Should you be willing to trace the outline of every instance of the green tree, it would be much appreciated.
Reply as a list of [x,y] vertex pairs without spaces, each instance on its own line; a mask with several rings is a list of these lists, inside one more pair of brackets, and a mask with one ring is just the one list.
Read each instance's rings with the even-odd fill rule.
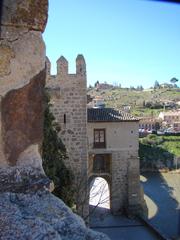
[[58,136],[58,131],[60,130],[51,111],[50,110],[50,98],[48,94],[46,92],[45,97],[45,104],[44,123],[44,127],[43,131],[44,137],[43,141],[42,150],[43,167],[47,176],[52,180],[53,180],[54,184],[55,187],[53,192],[56,196],[60,198],[70,207],[72,207],[74,203],[73,194],[74,190],[73,189],[73,176],[70,170],[66,168],[65,164],[64,163],[65,158],[67,158],[66,151],[65,147],[61,140]]
[[175,88],[175,86],[178,81],[178,79],[174,77],[169,81],[174,85]]
[[144,89],[142,85],[138,85],[136,89],[138,91],[143,91]]
[[94,83],[94,87],[97,87],[99,85],[99,81],[96,81],[95,85]]
[[134,86],[130,86],[130,90],[132,91],[136,89],[135,88]]
[[160,85],[158,81],[156,80],[154,84],[154,89],[156,89],[160,88]]

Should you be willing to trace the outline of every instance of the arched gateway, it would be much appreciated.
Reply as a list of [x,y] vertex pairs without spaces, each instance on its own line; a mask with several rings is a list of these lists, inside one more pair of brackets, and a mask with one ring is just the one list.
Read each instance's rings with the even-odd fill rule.
[[[89,209],[89,192],[88,181],[94,176],[106,176],[110,189],[110,196],[111,202],[110,206],[112,213],[116,214],[120,213],[125,209],[132,214],[140,213],[142,200],[140,192],[139,166],[138,149],[138,120],[130,115],[121,111],[109,108],[91,108],[87,109],[86,82],[86,66],[85,61],[82,55],[78,55],[76,62],[76,74],[68,74],[68,61],[62,56],[57,62],[57,76],[50,76],[50,63],[47,59],[47,77],[46,86],[51,94],[52,98],[52,111],[56,118],[60,126],[61,130],[59,134],[67,149],[69,157],[65,164],[73,171],[76,178],[75,183],[77,185],[81,184],[81,189],[78,188],[79,192],[77,196],[77,206],[79,213],[83,216],[87,216]],[[82,197],[85,199],[81,202]]]
[[110,209],[110,184],[108,180],[108,176],[102,175],[101,177],[91,176],[89,179],[89,188],[90,186],[89,193],[89,217],[97,211],[95,210],[101,208],[101,211],[103,214],[102,210],[105,209]]

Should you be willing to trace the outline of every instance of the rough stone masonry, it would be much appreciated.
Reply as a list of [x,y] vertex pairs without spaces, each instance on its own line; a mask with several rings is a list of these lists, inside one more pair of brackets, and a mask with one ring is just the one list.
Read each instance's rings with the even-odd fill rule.
[[48,4],[48,0],[1,0],[0,5],[0,111],[0,239],[4,240],[9,239],[72,239],[109,239],[105,236],[87,229],[82,219],[75,215],[58,199],[51,194],[48,189],[50,181],[45,175],[42,166],[42,161],[40,153],[40,147],[42,142],[43,118],[43,94],[46,76],[45,63],[45,46],[41,36],[45,28],[47,20]]
[[87,89],[86,88],[87,84],[86,77],[86,64],[83,55],[79,54],[76,59],[76,73],[72,74],[73,73],[69,74],[68,67],[69,69],[68,62],[62,55],[57,61],[57,75],[50,75],[50,61],[47,59],[46,63],[47,67],[47,74],[46,87],[51,97],[51,110],[56,119],[60,129],[59,135],[63,142],[66,147],[68,158],[64,162],[67,168],[71,170],[74,176],[74,183],[76,191],[74,195],[76,205],[76,209],[79,215],[84,217],[85,220],[89,214],[89,200],[88,177],[88,167],[87,161],[88,157],[87,150],[87,109],[86,104],[87,100],[86,93]]

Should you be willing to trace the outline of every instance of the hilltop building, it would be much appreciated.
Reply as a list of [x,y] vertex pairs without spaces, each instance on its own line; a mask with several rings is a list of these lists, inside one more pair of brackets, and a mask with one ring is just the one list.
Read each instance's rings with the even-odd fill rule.
[[167,83],[162,83],[161,85],[160,83],[160,88],[173,88],[173,84]]
[[162,121],[161,119],[152,117],[142,117],[140,118],[139,119],[139,129],[152,130],[158,130],[160,128]]
[[112,89],[114,86],[110,84],[106,83],[99,83],[99,81],[97,81],[95,85],[96,90],[105,90]]
[[126,112],[130,112],[131,108],[131,106],[129,105],[124,105],[122,106],[124,111]]
[[180,122],[180,108],[179,110],[171,111],[164,112],[160,112],[158,118],[162,120],[163,124],[170,125],[168,126],[173,126],[174,123],[179,122]]
[[88,103],[87,108],[104,108],[105,107],[105,103],[103,98],[99,96],[94,96],[96,97],[92,98],[91,102]]

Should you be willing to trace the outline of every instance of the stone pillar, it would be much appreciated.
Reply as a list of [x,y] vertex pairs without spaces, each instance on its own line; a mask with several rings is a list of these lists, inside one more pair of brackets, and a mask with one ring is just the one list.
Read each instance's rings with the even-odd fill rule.
[[115,150],[112,154],[112,168],[111,173],[112,177],[111,186],[111,212],[115,215],[122,214],[125,208],[125,204],[127,203],[127,160],[127,152],[125,151],[119,151],[115,152]]
[[146,215],[146,210],[147,212],[146,206],[143,195],[142,189],[140,185],[140,177],[139,162],[139,158],[134,156],[129,159],[128,170],[128,177],[127,175],[128,183],[128,204],[127,211],[130,216],[133,215]]
[[45,47],[42,36],[47,20],[48,0],[14,0],[1,0],[0,43],[0,167],[2,172],[4,168],[12,166],[13,172],[15,168],[20,173],[26,168],[32,168],[37,169],[43,174],[41,157],[39,151],[42,142],[43,132],[43,94],[46,74],[45,67]]

